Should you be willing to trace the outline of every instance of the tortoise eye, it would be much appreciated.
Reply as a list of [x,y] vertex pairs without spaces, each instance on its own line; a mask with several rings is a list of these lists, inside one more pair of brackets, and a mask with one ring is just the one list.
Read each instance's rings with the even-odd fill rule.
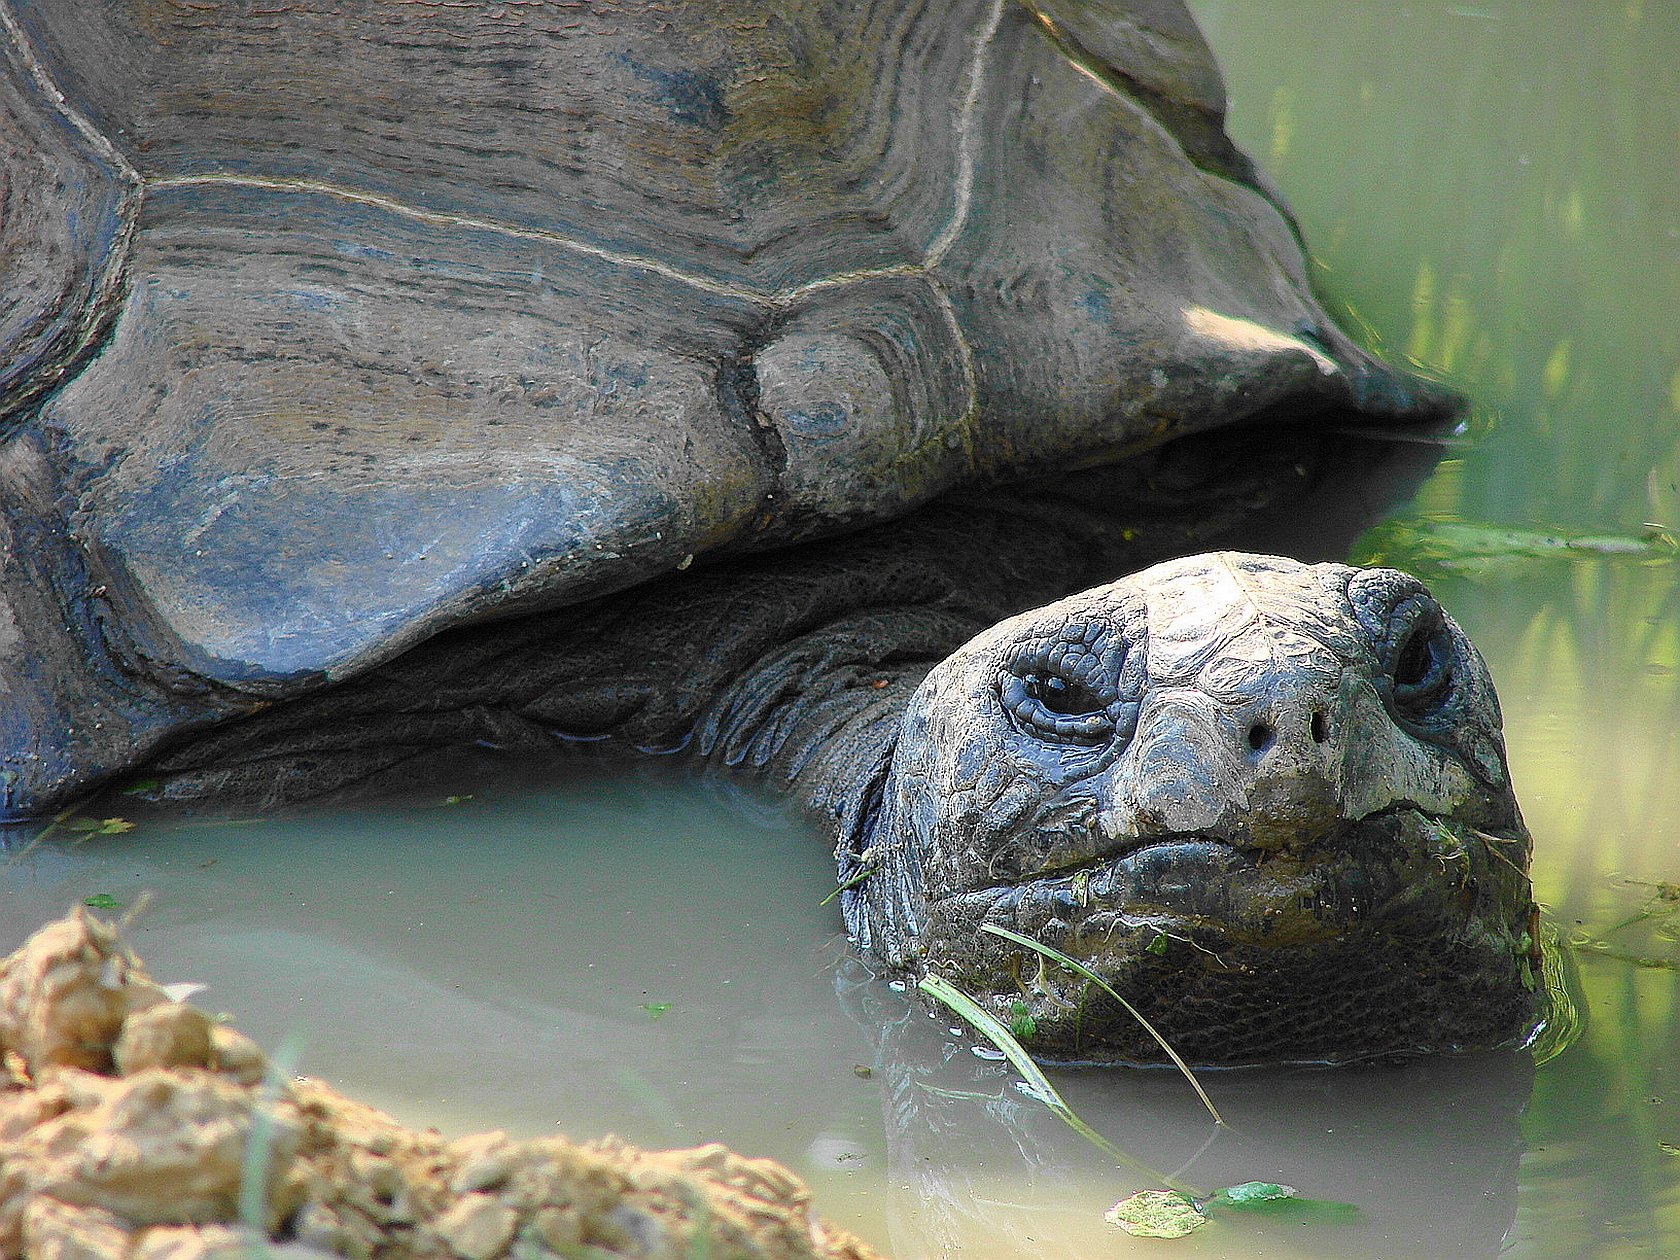
[[1415,687],[1423,681],[1428,673],[1431,662],[1429,638],[1421,626],[1411,632],[1397,659],[1393,675],[1396,685],[1402,687]]
[[1050,712],[1058,715],[1077,716],[1095,713],[1106,708],[1106,703],[1081,684],[1054,674],[1028,673],[1022,680],[1024,694]]
[[1001,697],[1004,708],[1023,732],[1051,742],[1094,745],[1106,743],[1115,730],[1112,703],[1093,693],[1087,686],[1059,675],[1037,671],[1005,675]]
[[1450,691],[1453,655],[1449,629],[1438,608],[1431,603],[1415,606],[1411,625],[1404,632],[1390,670],[1394,703],[1401,713],[1412,719],[1423,718],[1441,705]]
[[1000,681],[1000,702],[1018,731],[1033,738],[1055,744],[1106,746],[1123,727],[1127,735],[1136,718],[1137,702],[1121,694],[1135,695],[1136,675],[1144,669],[1142,655],[1129,653],[1125,640],[1102,625],[1073,625],[1018,644],[1005,662]]

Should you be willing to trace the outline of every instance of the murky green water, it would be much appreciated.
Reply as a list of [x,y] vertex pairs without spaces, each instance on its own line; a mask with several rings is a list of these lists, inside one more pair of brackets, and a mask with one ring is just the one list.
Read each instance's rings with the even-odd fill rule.
[[[1086,1146],[988,1064],[848,960],[832,911],[816,908],[832,877],[820,846],[762,811],[662,767],[620,778],[585,768],[550,789],[484,788],[457,805],[225,825],[148,821],[129,834],[39,847],[0,880],[0,949],[70,903],[101,893],[125,904],[153,891],[133,938],[163,980],[194,980],[266,1045],[293,1044],[301,1068],[418,1124],[586,1135],[612,1130],[653,1146],[717,1140],[784,1160],[812,1182],[823,1210],[899,1256],[1625,1257],[1679,1254],[1680,1134],[1680,906],[1654,882],[1680,877],[1680,565],[1633,557],[1451,559],[1503,526],[1529,551],[1555,531],[1639,539],[1648,521],[1680,530],[1680,6],[1547,0],[1443,3],[1199,0],[1194,5],[1228,68],[1237,137],[1262,158],[1297,208],[1331,299],[1390,350],[1450,376],[1477,399],[1473,444],[1454,452],[1367,553],[1421,569],[1481,645],[1501,686],[1517,783],[1537,842],[1536,885],[1563,931],[1574,936],[1590,1024],[1582,1040],[1536,1072],[1509,1054],[1375,1071],[1214,1074],[1208,1083],[1233,1128],[1216,1136],[1183,1083],[1164,1073],[1063,1074],[1058,1081],[1090,1122],[1160,1171],[1203,1186],[1266,1178],[1360,1207],[1356,1222],[1302,1222],[1299,1213],[1215,1225],[1177,1244],[1132,1240],[1101,1222],[1104,1208],[1148,1180]],[[1479,527],[1449,538],[1442,521]]]

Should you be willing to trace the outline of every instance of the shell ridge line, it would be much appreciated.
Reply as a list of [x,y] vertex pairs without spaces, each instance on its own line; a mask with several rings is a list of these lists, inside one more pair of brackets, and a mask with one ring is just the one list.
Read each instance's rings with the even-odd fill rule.
[[[118,192],[114,209],[119,222],[103,264],[93,276],[85,310],[81,314],[78,329],[68,349],[56,357],[47,379],[61,380],[74,364],[106,335],[112,325],[111,317],[121,302],[125,275],[144,195],[145,178],[113,142],[71,104],[37,53],[8,0],[0,0],[0,19],[15,58],[44,100],[44,108],[56,111],[85,142],[96,159],[106,164],[126,186]],[[15,398],[0,408],[0,412],[9,416],[19,404]],[[21,396],[25,404],[35,397],[37,391],[25,388]]]
[[[984,83],[986,62],[1009,0],[993,0],[987,21],[976,36],[963,103],[952,123],[958,143],[951,218],[926,250],[925,261],[845,271],[774,291],[716,280],[646,255],[599,246],[565,234],[482,217],[429,210],[383,195],[329,182],[217,171],[149,179],[113,143],[69,103],[33,49],[8,0],[0,0],[0,20],[30,77],[82,137],[141,192],[196,187],[227,186],[318,195],[380,209],[435,226],[459,227],[545,243],[620,266],[646,271],[702,291],[757,304],[787,306],[815,293],[886,277],[906,277],[926,274],[947,254],[966,225],[972,203],[978,141],[975,120]],[[972,358],[961,330],[965,373],[972,384]],[[132,206],[127,217],[131,229],[139,207]]]
[[745,286],[729,284],[673,266],[650,257],[594,245],[562,233],[473,216],[430,210],[379,194],[326,182],[224,172],[208,172],[199,174],[163,177],[147,181],[147,187],[155,192],[194,187],[226,186],[317,195],[386,211],[433,226],[457,227],[552,245],[617,265],[647,271],[707,292],[761,305],[775,300],[775,295]]
[[[1036,0],[1020,0],[1045,36],[1071,65],[1115,99],[1133,111],[1136,117],[1174,147],[1203,177],[1258,196],[1278,214],[1301,252],[1310,256],[1300,225],[1279,191],[1251,164],[1249,175],[1245,176],[1206,160],[1191,150],[1164,122],[1161,116],[1143,101],[1153,92],[1134,77],[1094,56],[1045,14]],[[1267,245],[1266,250],[1277,266],[1276,253]],[[1287,275],[1289,269],[1279,266],[1280,273]]]
[[[975,36],[963,103],[953,121],[957,150],[951,218],[929,246],[924,261],[845,271],[774,291],[716,280],[646,255],[599,246],[566,234],[477,216],[434,211],[374,192],[326,182],[223,171],[148,178],[66,98],[37,54],[8,0],[0,0],[0,19],[22,65],[40,91],[99,156],[117,170],[133,186],[124,199],[122,242],[99,285],[101,303],[119,280],[138,219],[139,202],[145,193],[184,188],[221,186],[316,195],[379,209],[434,226],[462,228],[547,244],[615,265],[645,271],[704,292],[759,305],[786,307],[817,293],[882,278],[927,276],[952,247],[966,225],[972,204],[978,142],[975,119],[985,80],[986,63],[1009,0],[993,0],[986,23]],[[962,414],[953,420],[951,428],[967,430],[978,409],[978,388],[973,349],[943,285],[932,286],[957,344],[968,400]]]
[[38,55],[7,0],[0,0],[0,26],[4,27],[24,68],[39,90],[45,94],[59,112],[96,152],[138,189],[144,186],[144,177],[109,138],[96,128],[88,118],[72,106]]
[[722,282],[644,255],[597,246],[566,234],[482,217],[429,210],[384,195],[327,182],[226,172],[206,172],[197,174],[144,179],[144,187],[155,192],[185,188],[221,186],[317,195],[384,210],[430,225],[463,228],[544,243],[629,268],[647,271],[696,289],[760,305],[785,307],[817,292],[850,286],[878,278],[928,275],[928,263],[904,263],[855,270],[822,277],[780,290],[768,290]]
[[976,160],[975,117],[983,87],[986,61],[1001,26],[1004,11],[1009,0],[994,0],[989,18],[976,37],[974,53],[969,68],[969,80],[962,106],[952,124],[957,136],[957,168],[955,172],[952,217],[944,229],[928,248],[926,266],[935,267],[950,249],[966,225],[972,202]]
[[975,458],[974,431],[979,413],[979,384],[973,349],[947,288],[936,276],[930,274],[928,278],[942,313],[956,342],[964,378],[967,399],[963,412],[946,427],[946,432],[957,432],[967,448],[966,453],[972,466]]

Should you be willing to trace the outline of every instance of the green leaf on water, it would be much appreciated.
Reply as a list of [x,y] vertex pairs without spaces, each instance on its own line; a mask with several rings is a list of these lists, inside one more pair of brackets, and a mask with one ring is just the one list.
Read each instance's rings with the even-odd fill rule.
[[123,904],[107,893],[98,893],[84,899],[83,904],[90,908],[107,911],[120,909]]
[[[1357,1209],[1347,1203],[1300,1199],[1292,1187],[1263,1182],[1240,1183],[1203,1197],[1203,1193],[1141,1163],[1091,1128],[1067,1103],[1018,1039],[1002,1021],[944,978],[930,972],[919,981],[918,990],[962,1018],[997,1048],[1024,1079],[1026,1089],[1079,1135],[1114,1159],[1174,1189],[1141,1191],[1113,1206],[1104,1219],[1139,1237],[1177,1238],[1185,1236],[1207,1222],[1203,1209],[1283,1206],[1321,1220],[1344,1221],[1357,1217]],[[1008,929],[986,924],[983,930],[1032,947],[1069,965],[1125,1004],[1108,986],[1080,963]]]
[[673,1003],[648,1003],[642,1004],[642,1009],[648,1013],[652,1019],[657,1020],[665,1013],[672,1008]]
[[1260,1213],[1286,1214],[1293,1219],[1324,1224],[1347,1224],[1359,1219],[1359,1210],[1355,1205],[1339,1201],[1302,1198],[1294,1187],[1266,1182],[1248,1182],[1221,1189],[1201,1203],[1202,1210],[1210,1216],[1222,1210],[1236,1210],[1251,1214]]
[[135,824],[130,821],[117,817],[102,819],[85,816],[68,819],[63,825],[67,830],[85,835],[115,835],[124,833],[134,829]]
[[1036,1022],[1025,1002],[1017,1000],[1012,1002],[1010,1010],[1011,1020],[1009,1025],[1011,1033],[1021,1040],[1030,1040],[1037,1032]]
[[1207,1218],[1191,1198],[1173,1191],[1143,1190],[1117,1203],[1105,1213],[1105,1220],[1134,1236],[1168,1239],[1185,1237],[1207,1224]]
[[874,873],[873,868],[867,868],[860,871],[847,880],[839,884],[825,896],[819,904],[819,908],[825,907],[842,893],[867,881]]
[[161,780],[153,778],[134,781],[122,789],[124,795],[142,795],[154,791],[161,786]]
[[1158,956],[1165,956],[1168,951],[1168,934],[1158,932],[1145,947],[1146,952]]
[[1067,1125],[1104,1153],[1134,1166],[1138,1163],[1085,1122],[1062,1097],[1019,1041],[1001,1021],[962,991],[940,976],[930,973],[919,981],[917,990],[939,1002],[968,1023],[998,1049],[1025,1080],[1030,1091]]
[[1178,1191],[1144,1190],[1113,1206],[1104,1218],[1137,1237],[1181,1238],[1205,1225],[1210,1217],[1221,1211],[1280,1212],[1328,1223],[1345,1223],[1358,1217],[1357,1207],[1338,1201],[1302,1199],[1294,1187],[1270,1182],[1253,1181],[1226,1187],[1200,1200]]
[[1356,564],[1399,563],[1409,570],[1431,576],[1439,573],[1474,574],[1520,561],[1545,560],[1575,560],[1598,557],[1623,557],[1641,563],[1672,563],[1680,551],[1674,532],[1658,524],[1647,524],[1640,534],[1591,534],[1562,530],[1537,530],[1486,522],[1418,518],[1385,521],[1369,530],[1355,542],[1351,561]]
[[1216,1206],[1245,1207],[1257,1204],[1298,1198],[1298,1194],[1294,1187],[1272,1183],[1253,1181],[1230,1186],[1216,1191],[1207,1203],[1209,1207]]

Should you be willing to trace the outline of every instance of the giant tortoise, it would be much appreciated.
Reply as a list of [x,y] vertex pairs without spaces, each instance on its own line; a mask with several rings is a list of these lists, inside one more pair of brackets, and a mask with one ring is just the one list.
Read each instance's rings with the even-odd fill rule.
[[[1224,134],[1222,78],[1180,0],[490,0],[171,4],[154,0],[8,0],[4,25],[0,398],[5,427],[0,740],[7,816],[41,815],[148,762],[157,793],[285,801],[344,788],[451,748],[584,742],[691,752],[790,790],[836,840],[849,930],[893,970],[943,973],[1000,1011],[1025,1002],[1045,1052],[1089,1060],[1150,1059],[1157,1049],[1098,991],[980,928],[1007,925],[1085,959],[1201,1061],[1342,1060],[1509,1042],[1530,1023],[1528,841],[1510,790],[1494,693],[1475,651],[1422,587],[1404,575],[1227,554],[1172,560],[1188,542],[1300,478],[1329,427],[1440,416],[1444,394],[1377,363],[1334,327],[1311,293],[1298,232],[1276,193]],[[1153,558],[1167,566],[1074,594]]]

